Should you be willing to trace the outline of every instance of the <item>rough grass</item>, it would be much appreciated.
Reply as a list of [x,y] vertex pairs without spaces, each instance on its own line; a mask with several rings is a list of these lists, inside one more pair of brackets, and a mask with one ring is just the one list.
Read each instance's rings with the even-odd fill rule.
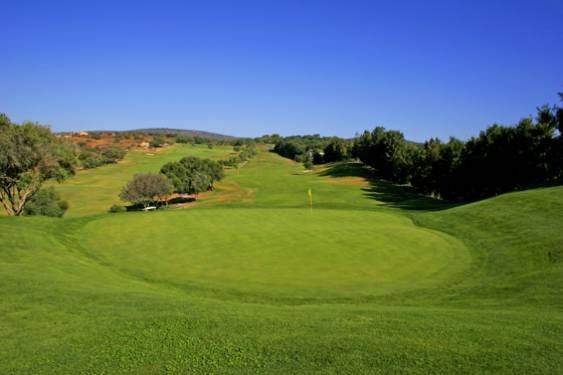
[[[455,207],[415,195],[406,188],[375,180],[362,187],[354,183],[367,172],[356,165],[341,164],[313,173],[301,174],[302,167],[265,151],[239,171],[233,171],[206,203],[189,210],[88,216],[60,219],[34,218],[0,218],[0,373],[235,373],[558,373],[563,366],[563,300],[561,296],[563,232],[563,186],[508,194],[469,205]],[[93,199],[81,213],[101,213],[108,203]],[[307,188],[313,189],[314,211],[307,209]],[[214,201],[223,192],[231,194],[229,199]]]

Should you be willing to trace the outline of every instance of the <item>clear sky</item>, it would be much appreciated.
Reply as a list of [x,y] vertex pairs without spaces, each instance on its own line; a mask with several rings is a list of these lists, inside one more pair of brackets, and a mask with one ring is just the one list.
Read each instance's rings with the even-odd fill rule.
[[494,122],[509,124],[535,112],[537,105],[558,103],[557,91],[563,91],[563,0],[497,1],[493,0],[451,1],[241,1],[32,1],[0,0],[0,112],[5,112],[15,121],[32,120],[51,125],[55,131],[157,127],[191,128],[241,136],[256,136],[268,133],[337,135],[349,137],[378,125],[403,131],[408,139],[419,141],[434,136],[467,138]]

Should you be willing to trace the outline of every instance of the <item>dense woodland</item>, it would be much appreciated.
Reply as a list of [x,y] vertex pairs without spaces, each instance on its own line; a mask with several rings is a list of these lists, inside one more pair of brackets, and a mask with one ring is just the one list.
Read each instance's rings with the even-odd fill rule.
[[538,109],[536,119],[526,118],[514,126],[493,125],[466,142],[453,138],[445,143],[435,138],[418,145],[406,142],[402,133],[378,127],[371,132],[367,131],[354,140],[351,155],[373,168],[380,177],[399,183],[410,183],[417,191],[455,201],[471,201],[531,186],[561,181],[563,169],[563,139],[561,135],[563,124],[563,110],[559,108],[544,106]]

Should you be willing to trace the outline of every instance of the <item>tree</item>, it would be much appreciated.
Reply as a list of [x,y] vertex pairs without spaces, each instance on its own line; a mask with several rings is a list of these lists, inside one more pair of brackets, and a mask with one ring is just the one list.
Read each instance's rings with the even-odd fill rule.
[[220,181],[224,176],[224,171],[222,165],[214,160],[198,158],[198,157],[189,156],[183,158],[179,161],[186,169],[192,173],[196,172],[200,172],[206,174],[210,177],[209,182],[208,190],[213,190],[213,185],[216,181]]
[[17,216],[22,214],[26,203],[40,188],[42,183],[48,179],[55,179],[60,182],[70,175],[74,174],[74,168],[76,161],[76,150],[74,146],[61,138],[57,138],[47,127],[28,122],[21,125],[11,123],[4,114],[0,119],[0,201],[8,215]]
[[195,157],[186,157],[177,162],[170,162],[164,165],[161,169],[161,173],[168,177],[174,187],[174,191],[180,194],[185,194],[196,195],[204,191],[211,190],[215,181],[221,180],[224,176],[223,166],[218,162],[208,159],[203,159]]
[[111,146],[101,152],[102,155],[105,163],[116,163],[124,158],[126,154],[126,150],[118,146]]
[[475,200],[539,184],[558,182],[563,179],[563,137],[561,133],[563,121],[563,109],[545,105],[538,108],[536,118],[526,117],[514,126],[503,126],[494,124],[465,142],[453,138],[447,143],[442,143],[437,139],[431,139],[422,145],[406,142],[402,134],[396,131],[387,131],[381,127],[377,127],[371,132],[366,131],[354,140],[352,154],[365,164],[373,167],[379,176],[400,183],[408,182],[417,190],[425,194],[436,195],[448,200],[463,201]]
[[25,205],[24,211],[24,215],[36,215],[56,217],[62,217],[68,208],[68,203],[60,198],[59,194],[55,191],[53,187],[43,188],[37,191]]
[[412,154],[414,154],[414,147],[409,146],[406,142],[402,133],[398,131],[387,131],[382,127],[376,127],[371,133],[366,131],[354,141],[353,154],[357,157],[364,163],[374,168],[381,177],[397,182],[402,183],[408,181],[411,168],[412,158]]
[[0,130],[7,127],[11,124],[11,122],[9,118],[6,114],[2,113],[0,113]]
[[282,140],[276,144],[274,148],[274,152],[278,153],[280,155],[291,159],[295,159],[297,155],[301,155],[305,152],[305,148],[301,145],[294,141],[288,140]]
[[123,189],[120,195],[121,199],[128,201],[134,204],[142,204],[145,208],[152,202],[165,199],[170,195],[173,190],[173,186],[165,175],[158,173],[146,173],[144,174],[136,174],[133,178]]
[[187,193],[195,195],[197,197],[198,194],[202,192],[207,191],[211,183],[211,179],[209,175],[200,172],[196,172],[191,174],[188,183],[188,189]]
[[325,146],[324,151],[324,162],[330,162],[345,160],[348,156],[348,147],[345,141],[341,139],[335,139]]
[[303,165],[305,169],[310,170],[312,169],[314,165],[313,160],[312,152],[310,152],[305,154],[303,162]]

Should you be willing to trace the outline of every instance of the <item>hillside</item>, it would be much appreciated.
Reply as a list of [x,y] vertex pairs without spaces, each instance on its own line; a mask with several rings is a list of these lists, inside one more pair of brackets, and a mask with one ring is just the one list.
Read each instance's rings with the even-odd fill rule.
[[173,128],[144,128],[140,129],[129,130],[126,132],[137,133],[164,134],[183,134],[194,137],[198,136],[199,137],[210,139],[225,140],[230,140],[238,138],[234,136],[193,129]]
[[[9,373],[365,373],[557,373],[563,366],[563,300],[560,291],[563,280],[562,250],[563,186],[544,188],[507,194],[467,205],[452,206],[426,198],[380,180],[367,180],[357,165],[335,164],[304,173],[301,165],[264,151],[239,170],[229,170],[227,178],[192,208],[146,213],[105,214],[121,176],[120,164],[79,173],[58,188],[71,205],[68,219],[0,217],[1,338],[0,372]],[[135,170],[153,170],[173,155],[205,152],[203,148],[175,145],[165,153],[129,155],[122,165]],[[313,208],[308,207],[307,189],[313,192]],[[221,154],[220,147],[209,151]]]

